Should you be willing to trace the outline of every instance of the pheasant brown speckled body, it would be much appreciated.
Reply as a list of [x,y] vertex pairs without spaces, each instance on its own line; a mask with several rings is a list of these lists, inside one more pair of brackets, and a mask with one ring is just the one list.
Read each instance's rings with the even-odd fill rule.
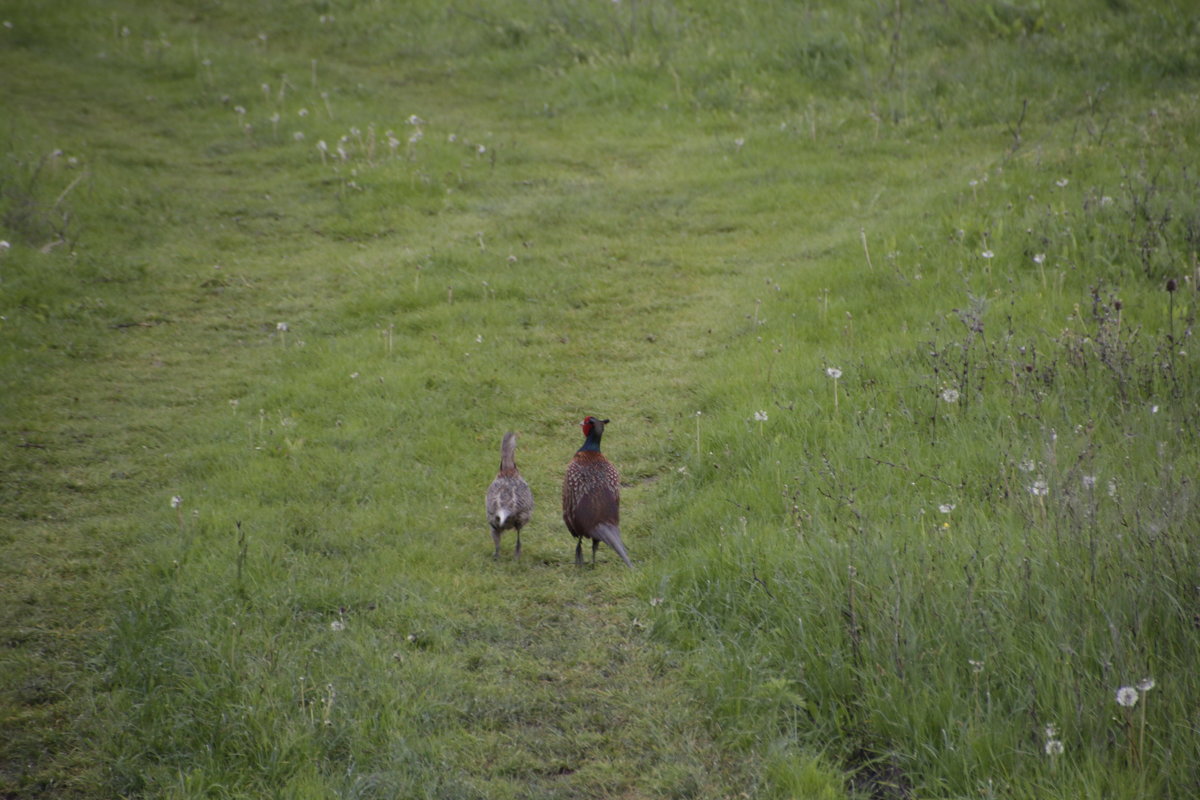
[[503,437],[501,448],[501,463],[499,472],[487,491],[486,498],[486,508],[495,548],[493,558],[499,559],[501,534],[505,529],[516,529],[515,557],[519,558],[521,550],[520,530],[529,522],[534,505],[531,489],[520,474],[515,462],[516,433],[510,432]]
[[591,540],[593,565],[598,544],[602,541],[610,545],[628,566],[632,566],[620,536],[619,523],[620,488],[618,471],[600,451],[600,442],[606,421],[589,416],[580,423],[587,440],[569,463],[563,483],[563,519],[569,531],[577,539],[576,564],[583,564],[582,542],[585,537]]

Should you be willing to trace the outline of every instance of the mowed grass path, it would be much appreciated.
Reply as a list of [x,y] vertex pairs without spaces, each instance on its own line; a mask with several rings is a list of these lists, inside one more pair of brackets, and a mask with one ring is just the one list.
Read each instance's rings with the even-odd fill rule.
[[[857,223],[817,195],[801,210],[786,183],[828,173],[832,148],[813,148],[790,175],[767,181],[718,123],[677,110],[621,122],[633,129],[603,135],[603,115],[545,116],[475,95],[461,82],[392,87],[387,71],[345,70],[332,85],[337,121],[329,119],[315,93],[292,105],[278,135],[240,131],[240,115],[198,74],[166,83],[153,60],[8,54],[7,104],[24,112],[10,148],[33,191],[55,194],[86,173],[62,200],[77,211],[64,243],[39,253],[58,233],[32,226],[7,259],[20,267],[7,295],[5,570],[5,791],[18,796],[188,793],[240,775],[230,792],[318,793],[328,785],[454,796],[715,796],[755,778],[753,765],[728,762],[667,654],[647,639],[639,581],[602,550],[597,570],[573,568],[573,544],[558,518],[558,477],[580,437],[573,421],[591,411],[614,419],[605,447],[625,474],[625,529],[635,560],[670,558],[655,548],[652,485],[690,441],[690,414],[706,361],[747,330],[762,285],[781,265],[850,237]],[[492,563],[481,507],[505,429],[523,433],[518,457],[539,503],[521,563]],[[422,115],[437,163],[388,155],[372,165],[323,165],[314,141],[371,125],[409,135],[408,113]],[[244,75],[224,75],[230,92],[257,93]],[[39,173],[38,161],[55,148],[64,152]],[[451,133],[483,143],[449,147]],[[35,196],[50,224],[58,208]]]

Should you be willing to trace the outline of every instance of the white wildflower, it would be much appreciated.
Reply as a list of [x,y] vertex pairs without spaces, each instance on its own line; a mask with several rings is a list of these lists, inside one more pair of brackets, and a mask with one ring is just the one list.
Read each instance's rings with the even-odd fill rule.
[[1138,690],[1143,693],[1147,692],[1154,688],[1156,684],[1153,678],[1145,678],[1136,685]]
[[765,410],[755,411],[754,420],[758,422],[764,422],[768,421],[768,415]]
[[834,367],[828,367],[825,371],[827,376],[835,380],[839,379],[843,374],[841,369]]
[[959,392],[955,389],[951,388],[947,388],[942,391],[941,396],[944,402],[950,403],[952,404],[957,402],[960,396]]
[[1040,477],[1029,486],[1029,491],[1032,495],[1040,497],[1048,495],[1048,485],[1046,481]]
[[183,501],[181,496],[175,495],[170,499],[170,504],[173,509],[179,509],[182,505]]
[[1132,707],[1137,703],[1139,695],[1136,688],[1129,686],[1124,686],[1119,688],[1116,694],[1116,702],[1123,707]]
[[956,508],[956,504],[941,504],[937,507],[939,511],[944,514],[949,514]]

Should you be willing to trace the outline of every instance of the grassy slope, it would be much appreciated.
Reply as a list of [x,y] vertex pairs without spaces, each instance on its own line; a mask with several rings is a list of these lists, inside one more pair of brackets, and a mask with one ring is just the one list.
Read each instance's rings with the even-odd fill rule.
[[[861,642],[839,630],[849,560],[882,620],[916,644],[943,627],[957,594],[890,578],[888,536],[949,493],[888,468],[863,469],[864,452],[988,498],[991,469],[1042,449],[1051,405],[1025,394],[945,430],[942,448],[900,422],[925,396],[924,340],[961,343],[952,312],[970,290],[1010,304],[1018,337],[1046,342],[1092,280],[1061,264],[1112,253],[1103,231],[1137,219],[1085,217],[1084,237],[1067,235],[1054,213],[1118,183],[1136,157],[1188,209],[1186,94],[1138,98],[1140,81],[1187,69],[1186,27],[1135,76],[1129,64],[1168,23],[1141,17],[1100,109],[1087,103],[1099,54],[1065,32],[1026,38],[1040,18],[922,13],[903,19],[869,10],[729,19],[708,7],[644,7],[637,20],[563,6],[495,11],[330,7],[336,22],[320,28],[308,6],[269,15],[199,6],[178,13],[113,15],[95,31],[96,9],[65,9],[55,24],[16,11],[5,103],[23,110],[8,147],[6,208],[25,198],[35,214],[8,218],[5,296],[5,488],[5,791],[77,793],[490,796],[716,796],[728,792],[835,794],[838,780],[811,756],[825,742],[835,763],[900,752],[904,777],[954,792],[996,776],[1019,787],[1054,785],[999,756],[1038,725],[965,724],[966,766],[910,743],[946,741],[939,715],[888,720],[887,709],[970,701],[973,688],[901,700],[887,693],[964,669],[965,655],[983,652],[967,618],[950,627],[961,639],[933,654],[914,643],[909,681],[862,685]],[[605,446],[627,477],[627,540],[645,575],[569,570],[570,544],[556,521],[556,474],[576,441],[570,420],[589,410],[615,419]],[[492,566],[478,508],[505,427],[523,432],[519,458],[540,503],[522,563]],[[1081,721],[1070,745],[1094,752],[1063,785],[1115,785],[1102,724]],[[967,543],[1044,512],[958,503]],[[1116,257],[1107,275],[1125,293],[1128,320],[1162,328],[1136,270]],[[1189,663],[1176,628],[1134,640],[1164,655],[1122,663],[1124,672]],[[962,570],[974,554],[921,538],[905,545],[925,572]],[[1146,449],[1115,444],[1130,425],[1115,411],[1094,415],[1112,431],[1113,462],[1153,463]],[[976,269],[978,251],[1004,243],[1024,257],[995,272]],[[1036,98],[1017,158],[1004,158],[1023,97]],[[1188,485],[1165,481],[1174,531],[1192,506]],[[78,156],[88,176],[54,204],[82,167],[38,160],[54,147]],[[347,163],[323,163],[313,144],[346,135]],[[847,368],[837,413],[830,416],[827,363]],[[1048,279],[1016,264],[1047,249],[1059,259]],[[881,525],[857,523],[859,549],[836,533],[865,506]],[[1016,352],[997,344],[973,357],[999,373]],[[67,205],[69,244],[40,255]],[[880,636],[878,662],[897,666],[896,636]],[[1173,264],[1177,224],[1151,256]],[[847,505],[838,483],[871,484]],[[429,121],[410,152],[411,113]],[[812,640],[802,625],[811,613],[828,631]],[[1055,70],[1017,66],[1032,50]],[[795,530],[809,543],[792,569]],[[719,29],[724,47],[697,55]],[[1020,204],[1039,185],[1051,200]],[[1049,634],[1079,623],[1069,610]],[[748,590],[770,590],[769,612]],[[880,451],[869,440],[895,428]]]

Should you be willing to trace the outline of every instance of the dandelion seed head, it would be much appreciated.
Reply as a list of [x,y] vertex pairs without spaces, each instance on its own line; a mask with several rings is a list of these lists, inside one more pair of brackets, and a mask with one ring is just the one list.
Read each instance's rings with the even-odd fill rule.
[[295,142],[300,142],[304,141],[305,137],[304,133],[299,131],[293,132],[293,138]]
[[182,505],[183,501],[181,496],[175,495],[170,499],[170,504],[173,509],[179,509]]
[[765,410],[755,411],[754,420],[758,422],[764,422],[768,421],[768,415]]
[[1153,678],[1145,678],[1139,682],[1136,688],[1143,693],[1147,692],[1154,688],[1156,684]]
[[1120,706],[1128,708],[1134,706],[1138,700],[1138,693],[1137,689],[1131,686],[1123,686],[1118,689],[1116,693],[1116,701]]
[[330,622],[330,629],[333,631],[340,631],[344,630],[346,626],[344,621],[340,619],[337,619]]
[[1044,745],[1045,754],[1052,757],[1062,755],[1064,751],[1064,746],[1062,741],[1057,739],[1048,739]]
[[949,514],[956,508],[956,504],[941,504],[937,507],[939,511],[944,514]]
[[831,378],[835,380],[839,379],[843,374],[841,369],[834,367],[828,367],[825,371],[826,375]]
[[989,249],[985,249],[980,254],[982,258],[987,259],[992,259],[994,256],[994,252]]
[[1029,491],[1032,495],[1040,497],[1048,495],[1048,484],[1044,479],[1040,478],[1032,483],[1029,487]]
[[1055,184],[1060,188],[1065,188],[1069,182],[1069,178],[1063,177],[1056,180]]
[[286,332],[289,330],[289,326],[287,322],[278,322],[276,326],[276,330],[282,332]]
[[1018,467],[1021,471],[1026,472],[1032,472],[1035,468],[1035,464],[1033,460],[1027,458],[1018,463]]
[[1090,491],[1095,488],[1096,480],[1096,475],[1084,475],[1081,479],[1084,488]]
[[944,402],[953,404],[957,402],[960,396],[958,391],[952,388],[945,388],[940,395]]
[[1033,260],[1036,264],[1040,265],[1045,262],[1046,256],[1044,253],[1038,253],[1033,256]]

